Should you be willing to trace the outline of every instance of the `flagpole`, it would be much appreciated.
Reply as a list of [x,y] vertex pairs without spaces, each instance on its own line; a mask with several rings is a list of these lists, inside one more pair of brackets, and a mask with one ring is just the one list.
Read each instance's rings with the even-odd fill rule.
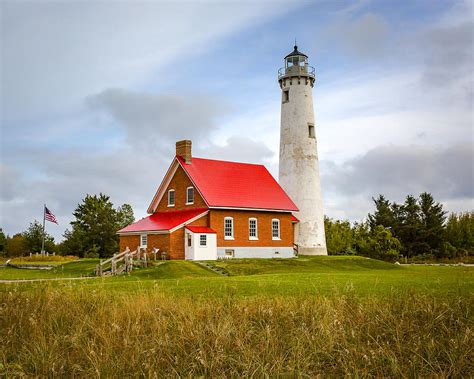
[[43,214],[43,225],[42,242],[41,255],[44,255],[44,248],[45,232],[45,211],[46,207],[44,203]]

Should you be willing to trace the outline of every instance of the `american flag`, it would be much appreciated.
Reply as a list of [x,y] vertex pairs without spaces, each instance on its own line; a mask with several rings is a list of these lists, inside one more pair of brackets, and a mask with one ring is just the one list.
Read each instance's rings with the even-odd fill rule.
[[45,206],[44,212],[44,216],[45,220],[47,220],[54,223],[58,224],[57,220],[54,214]]

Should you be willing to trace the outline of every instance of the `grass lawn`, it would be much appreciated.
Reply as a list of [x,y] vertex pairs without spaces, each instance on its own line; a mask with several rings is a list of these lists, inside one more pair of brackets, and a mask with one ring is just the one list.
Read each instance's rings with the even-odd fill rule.
[[[94,268],[100,260],[97,259],[84,259],[65,263],[61,261],[54,263],[49,261],[43,262],[25,262],[25,264],[38,265],[51,265],[56,264],[56,267],[50,270],[42,270],[7,267],[0,267],[0,280],[29,279],[37,279],[77,277],[92,275]],[[16,261],[15,264],[21,264],[24,262]]]
[[[349,291],[358,296],[369,296],[389,294],[395,291],[402,293],[410,292],[429,293],[441,296],[450,295],[469,296],[474,291],[474,267],[432,266],[401,266],[361,257],[338,257],[300,257],[296,259],[249,259],[218,261],[210,263],[230,273],[228,277],[220,275],[194,262],[186,261],[174,261],[158,262],[157,266],[145,268],[136,268],[131,275],[101,278],[82,282],[55,282],[52,286],[62,286],[66,288],[102,288],[118,291],[132,292],[146,290],[152,290],[171,295],[184,296],[223,296],[229,294],[239,297],[254,296],[299,296],[320,295],[331,296],[334,292]],[[87,259],[63,264],[51,270],[33,270],[9,268],[0,268],[0,279],[28,279],[91,276],[98,260]],[[4,284],[0,289],[6,290],[14,286],[21,290],[41,288],[45,283]]]
[[[459,266],[401,266],[359,257],[300,257],[296,259],[249,259],[209,262],[230,274],[226,277],[194,262],[184,261],[157,262],[157,266],[135,269],[131,275],[72,281],[0,283],[0,376],[102,376],[106,377],[125,376],[159,377],[164,376],[238,377],[243,376],[313,376],[442,377],[470,377],[474,371],[471,342],[474,338],[474,268]],[[66,263],[49,271],[0,268],[0,279],[74,277],[91,275],[98,260],[82,260]]]

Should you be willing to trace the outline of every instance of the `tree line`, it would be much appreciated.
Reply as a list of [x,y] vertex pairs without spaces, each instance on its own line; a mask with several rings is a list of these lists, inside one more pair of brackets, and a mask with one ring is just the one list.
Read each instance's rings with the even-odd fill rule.
[[[418,198],[408,195],[403,204],[389,201],[382,195],[374,199],[375,211],[369,214],[365,221],[353,223],[325,218],[325,226],[327,246],[329,255],[360,255],[390,261],[400,260],[400,256],[421,260],[447,258],[460,258],[474,255],[474,212],[447,215],[440,203],[435,201],[430,193],[422,193]],[[62,242],[55,244],[53,237],[46,233],[45,238],[45,251],[62,255],[73,255],[81,257],[108,257],[119,251],[119,238],[116,231],[136,221],[131,207],[128,203],[115,208],[108,195],[100,194],[86,196],[73,212],[74,219],[71,223],[71,228],[64,232]],[[25,255],[41,251],[42,225],[35,219],[26,231],[8,237],[0,230],[0,252],[9,257]]]
[[391,261],[396,261],[402,256],[413,260],[447,259],[468,257],[474,255],[474,211],[457,214],[453,213],[448,217],[441,203],[435,201],[430,193],[424,192],[417,198],[409,194],[402,204],[389,201],[383,194],[374,200],[375,211],[369,215],[365,221],[352,224],[348,221],[342,221],[325,218],[325,225],[328,253],[332,255],[354,254]]
[[[45,232],[45,251],[62,255],[74,255],[74,256],[95,258],[111,256],[119,250],[119,238],[116,232],[120,229],[134,222],[135,220],[132,207],[127,203],[115,208],[109,196],[102,194],[97,195],[87,195],[77,207],[73,213],[74,219],[71,223],[71,229],[67,229],[63,234],[64,240],[56,245],[53,237]],[[41,224],[35,220],[30,225],[26,231],[7,237],[0,228],[0,250],[6,257],[15,257],[40,252],[41,248],[43,229]]]

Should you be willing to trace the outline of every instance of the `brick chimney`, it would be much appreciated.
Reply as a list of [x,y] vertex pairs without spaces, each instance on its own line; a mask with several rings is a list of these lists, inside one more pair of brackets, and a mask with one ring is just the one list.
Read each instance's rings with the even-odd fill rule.
[[176,142],[176,156],[180,157],[186,162],[184,163],[191,164],[192,162],[192,141],[190,140],[184,140]]

